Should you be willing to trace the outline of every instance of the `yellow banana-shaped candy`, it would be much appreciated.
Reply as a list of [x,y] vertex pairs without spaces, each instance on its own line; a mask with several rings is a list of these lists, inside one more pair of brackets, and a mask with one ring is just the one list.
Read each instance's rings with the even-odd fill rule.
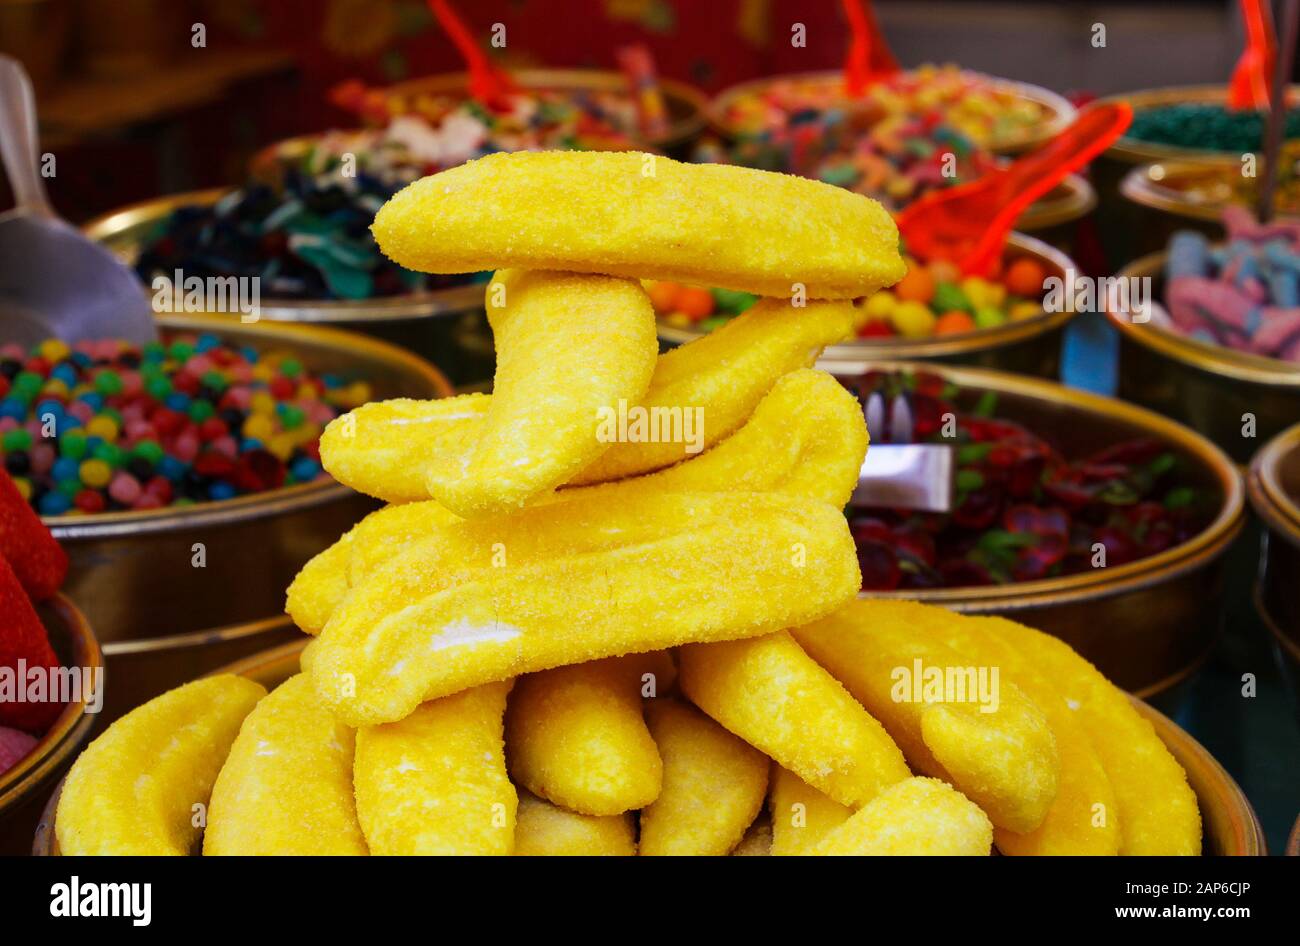
[[354,780],[358,816],[372,855],[510,855],[515,843],[517,795],[507,776],[503,748],[503,717],[510,682],[490,684],[424,704],[399,722],[364,728],[357,731]]
[[368,852],[357,817],[353,788],[354,734],[322,708],[308,679],[300,674],[290,678],[265,697],[246,718],[213,787],[204,847],[204,855],[364,855]]
[[992,826],[987,815],[977,806],[949,785],[934,778],[910,778],[887,789],[841,825],[828,833],[809,853],[819,856],[985,856],[991,852]]
[[636,854],[635,827],[630,813],[606,816],[584,815],[558,807],[527,792],[520,792],[515,837],[515,856],[628,856]]
[[[860,404],[838,381],[823,372],[801,368],[780,378],[740,430],[698,457],[644,476],[588,487],[563,489],[539,501],[552,502],[602,496],[626,505],[638,502],[640,497],[671,491],[766,491],[818,499],[839,507],[846,503],[856,484],[867,445],[867,433]],[[462,520],[433,500],[389,506],[370,514],[334,545],[311,560],[291,585],[287,610],[305,632],[317,634],[352,585],[359,583],[367,573],[421,540],[435,538]],[[508,560],[518,564],[526,550],[513,542]],[[539,547],[539,557],[551,554]]]
[[942,623],[914,622],[912,633],[933,635],[976,663],[1001,667],[1002,675],[1028,695],[1043,712],[1053,732],[1061,765],[1058,792],[1041,825],[1030,833],[1018,834],[996,827],[994,840],[1001,853],[1012,855],[1117,855],[1121,838],[1119,806],[1099,756],[1086,731],[1057,688],[1028,658],[989,630],[990,619],[953,615],[953,620]]
[[429,461],[425,480],[430,495],[456,514],[469,517],[509,511],[561,485],[601,455],[610,445],[601,417],[614,417],[642,400],[654,372],[658,349],[653,308],[640,282],[612,277],[510,270],[497,273],[487,291],[487,313],[494,333],[497,356],[494,392],[477,440],[466,454],[440,449]]
[[854,810],[840,804],[778,764],[774,764],[769,804],[773,837],[771,853],[777,856],[790,856],[808,854],[826,835],[849,819]]
[[651,154],[547,151],[493,154],[417,181],[396,194],[378,212],[372,229],[382,251],[401,265],[424,272],[457,273],[511,266],[669,280],[788,298],[802,289],[809,298],[847,299],[867,295],[902,278],[906,270],[898,250],[898,230],[881,204],[847,190],[804,178],[734,166],[681,163]]
[[447,562],[443,543],[425,543],[399,555],[354,588],[315,641],[308,670],[320,695],[345,721],[356,725],[401,719],[423,701],[520,674],[609,656],[663,649],[683,643],[756,636],[827,613],[855,593],[860,582],[855,551],[844,518],[834,506],[770,494],[670,494],[644,499],[630,516],[609,508],[604,500],[564,502],[525,510],[510,518],[512,527],[531,516],[537,529],[598,547],[509,568],[510,542],[526,543],[525,533],[504,534],[506,567],[486,562]]
[[812,367],[825,345],[837,343],[852,335],[853,308],[848,302],[812,302],[800,307],[783,300],[763,299],[736,318],[703,337],[660,356],[653,379],[639,406],[651,417],[681,410],[684,419],[696,418],[699,437],[616,443],[569,481],[569,485],[586,485],[638,475],[691,458],[701,449],[721,441],[743,425],[779,378],[797,369]]
[[506,720],[507,752],[511,775],[517,784],[561,807],[587,815],[614,815],[647,806],[660,794],[663,764],[643,719],[641,705],[641,674],[646,662],[631,655],[558,668],[519,677],[509,702]]
[[693,644],[679,648],[679,685],[690,700],[729,730],[843,805],[858,808],[887,787],[910,776],[902,753],[881,725],[846,691],[843,685],[805,653],[786,630],[762,637],[711,644]]
[[646,701],[647,720],[664,762],[663,790],[653,804],[641,812],[639,854],[723,856],[736,847],[762,807],[767,785],[769,761],[756,750],[692,708],[667,697]]
[[977,665],[953,649],[916,631],[918,625],[928,620],[941,626],[952,619],[947,609],[877,599],[853,601],[825,619],[791,630],[795,638],[817,662],[828,669],[885,726],[915,770],[949,781],[986,811],[994,824],[1023,834],[1041,825],[1058,792],[1060,762],[1052,732],[1042,711],[1014,684],[1000,677],[1000,668]]
[[213,785],[244,719],[266,692],[263,686],[241,677],[226,674],[194,681],[155,698],[118,719],[81,754],[67,776],[58,805],[55,830],[64,855],[189,855],[199,839]]
[[982,627],[1016,649],[1053,683],[1089,736],[1110,781],[1119,809],[1120,855],[1198,855],[1201,850],[1201,820],[1196,796],[1187,782],[1186,773],[1154,731],[1153,725],[1135,710],[1128,697],[1061,640],[1006,620],[989,618]]
[[439,455],[467,456],[481,435],[492,397],[476,393],[432,400],[402,398],[366,403],[331,421],[322,433],[320,444],[321,463],[336,480],[360,492],[391,503],[403,503],[429,499],[426,477],[429,464]]

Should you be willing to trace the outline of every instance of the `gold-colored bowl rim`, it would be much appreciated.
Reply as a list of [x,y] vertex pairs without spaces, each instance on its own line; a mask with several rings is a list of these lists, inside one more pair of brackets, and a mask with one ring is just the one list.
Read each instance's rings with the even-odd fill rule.
[[[623,73],[612,70],[586,69],[523,69],[510,71],[510,77],[522,88],[562,91],[590,90],[627,92],[627,80]],[[660,76],[657,81],[665,99],[679,103],[683,112],[681,117],[670,123],[666,134],[649,139],[646,143],[659,148],[671,148],[690,141],[704,129],[709,101],[705,93],[688,83]],[[426,94],[444,94],[466,90],[470,74],[466,72],[453,72],[405,80],[387,87],[385,94],[399,96]]]
[[[316,323],[379,323],[437,318],[482,308],[486,283],[468,282],[462,285],[362,300],[305,300],[268,297],[260,303],[260,317],[266,321]],[[128,265],[134,265],[134,252],[124,253],[114,245],[121,241],[119,234],[128,229],[162,219],[183,206],[211,206],[238,187],[220,187],[171,194],[128,205],[94,218],[83,225],[82,232],[89,238],[106,246]],[[128,245],[133,251],[139,248],[133,243]]]
[[[84,741],[95,721],[94,715],[88,712],[88,694],[83,692],[81,700],[67,705],[28,755],[0,775],[0,815],[17,803],[74,753]],[[42,605],[55,612],[68,635],[69,666],[88,670],[99,678],[102,686],[103,656],[99,643],[86,617],[71,600],[61,593]]]
[[[1219,375],[1250,383],[1292,388],[1300,395],[1300,364],[1238,351],[1192,338],[1149,323],[1136,324],[1116,313],[1106,311],[1107,320],[1125,337],[1168,358],[1178,361],[1210,374]],[[1164,269],[1168,251],[1159,251],[1133,261],[1119,271],[1116,278],[1154,277]]]
[[[821,364],[836,373],[841,371],[839,363],[872,359],[903,360],[946,357],[999,349],[1063,327],[1076,313],[1068,309],[1060,312],[1045,312],[1020,320],[1009,320],[998,327],[951,335],[937,335],[919,339],[900,338],[860,339],[826,347],[821,357]],[[1007,248],[1037,259],[1061,274],[1079,270],[1066,254],[1046,243],[1023,233],[1013,232],[1008,237]],[[660,338],[673,344],[684,344],[707,335],[694,327],[674,327],[659,317],[656,329]]]
[[[1180,188],[1163,186],[1166,181],[1216,174],[1216,165],[1203,162],[1181,161],[1160,161],[1137,166],[1126,173],[1120,183],[1119,192],[1128,200],[1141,206],[1186,218],[1211,223],[1220,223],[1223,210],[1234,202],[1193,201]],[[1162,176],[1158,181],[1152,178],[1153,168],[1162,168]],[[1280,215],[1284,218],[1291,215]]]
[[1175,547],[1133,562],[1074,575],[1004,585],[863,592],[861,596],[915,600],[972,611],[1010,614],[1018,610],[1106,598],[1164,582],[1201,567],[1225,553],[1245,524],[1245,500],[1241,474],[1231,459],[1211,441],[1187,427],[1157,413],[1120,400],[1046,381],[988,369],[932,363],[865,360],[851,365],[836,364],[836,371],[843,377],[863,374],[870,370],[920,372],[938,375],[966,389],[994,391],[1067,407],[1126,422],[1193,458],[1216,482],[1224,498],[1217,514],[1200,533]]
[[1275,641],[1285,658],[1300,669],[1300,640],[1285,632],[1265,603],[1262,583],[1257,579],[1252,590],[1252,600],[1258,617]]
[[[1013,141],[991,143],[985,148],[995,154],[1019,153],[1041,145],[1057,135],[1074,120],[1076,109],[1066,98],[1048,89],[1015,80],[992,76],[975,70],[963,69],[965,73],[982,79],[1000,91],[1008,92],[1036,103],[1045,109],[1051,116],[1036,132]],[[743,132],[726,120],[726,113],[735,98],[750,94],[776,82],[803,81],[827,81],[842,76],[840,69],[789,73],[745,81],[726,88],[713,97],[707,108],[708,121],[714,131],[725,138],[733,139]]]
[[1280,478],[1280,468],[1284,459],[1300,450],[1300,422],[1276,435],[1257,452],[1250,462],[1247,478],[1247,490],[1251,504],[1255,511],[1272,531],[1284,537],[1295,547],[1300,548],[1300,498],[1287,492]]
[[[109,512],[90,515],[42,517],[42,521],[60,543],[102,539],[117,536],[162,533],[221,524],[229,524],[316,507],[354,494],[353,490],[333,480],[320,480],[223,500],[149,510]],[[376,360],[400,366],[404,372],[427,383],[432,398],[451,397],[455,392],[449,381],[433,365],[402,349],[366,335],[322,326],[268,322],[242,323],[225,316],[193,314],[169,314],[156,317],[160,327],[171,330],[225,334],[235,330],[243,336],[255,335],[276,343],[292,345],[297,341],[322,343],[341,351],[368,353]]]
[[[1152,723],[1158,735],[1185,771],[1195,772],[1201,785],[1197,794],[1203,825],[1206,818],[1206,809],[1231,813],[1233,844],[1231,854],[1242,856],[1257,856],[1267,853],[1263,831],[1253,807],[1233,778],[1203,745],[1161,713],[1138,698],[1130,695],[1130,699],[1137,710]],[[213,674],[231,673],[247,677],[271,689],[298,671],[299,653],[307,645],[307,640],[282,645],[237,661],[213,672]],[[59,856],[57,837],[54,829],[58,802],[63,783],[59,782],[47,803],[34,838],[32,853],[37,856]]]
[[[1105,153],[1107,157],[1133,164],[1143,164],[1170,161],[1238,165],[1241,159],[1240,153],[1176,147],[1152,143],[1125,136],[1118,139]],[[1135,113],[1169,105],[1192,102],[1214,104],[1221,104],[1227,101],[1228,89],[1226,85],[1205,84],[1199,85],[1160,87],[1111,95],[1099,99],[1103,103],[1127,102]],[[1300,98],[1300,85],[1288,86],[1288,99]]]
[[1098,205],[1096,191],[1087,179],[1077,174],[1070,174],[1057,187],[1059,194],[1048,193],[1036,201],[1020,215],[1016,223],[1020,231],[1037,231],[1067,224],[1082,219]]

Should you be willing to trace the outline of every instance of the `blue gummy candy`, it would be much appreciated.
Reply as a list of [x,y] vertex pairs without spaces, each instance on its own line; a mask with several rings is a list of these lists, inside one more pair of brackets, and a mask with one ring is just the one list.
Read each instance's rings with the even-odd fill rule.
[[1203,276],[1208,274],[1209,266],[1208,240],[1203,234],[1193,231],[1179,231],[1174,234],[1170,241],[1166,269],[1166,279],[1172,279],[1181,276]]

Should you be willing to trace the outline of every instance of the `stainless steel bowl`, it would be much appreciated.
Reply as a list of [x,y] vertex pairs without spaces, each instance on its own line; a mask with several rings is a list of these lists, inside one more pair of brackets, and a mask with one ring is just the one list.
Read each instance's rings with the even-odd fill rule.
[[1189,541],[1143,560],[1069,576],[1003,585],[880,592],[863,592],[863,596],[911,599],[945,606],[964,613],[1002,615],[1060,637],[1122,687],[1142,698],[1174,701],[1176,688],[1192,677],[1208,657],[1223,628],[1224,555],[1244,525],[1244,490],[1238,469],[1219,448],[1195,431],[1132,404],[1052,383],[999,372],[917,363],[860,362],[841,377],[860,377],[871,369],[935,373],[975,397],[988,390],[998,393],[997,415],[1023,424],[1057,446],[1068,457],[1082,456],[1132,438],[1149,437],[1166,444],[1184,461],[1188,483],[1212,494],[1217,508],[1206,529]]
[[[1266,853],[1263,832],[1251,805],[1236,783],[1207,750],[1169,719],[1147,704],[1135,699],[1135,708],[1151,722],[1158,735],[1187,774],[1189,784],[1197,796],[1203,824],[1203,854],[1222,856],[1258,856]],[[266,651],[223,668],[218,672],[235,673],[253,680],[271,689],[299,671],[299,656],[305,641]],[[32,854],[38,856],[61,856],[55,828],[60,785],[49,800],[34,835]]]
[[1300,687],[1300,577],[1300,424],[1296,424],[1271,439],[1251,460],[1247,480],[1248,495],[1252,506],[1264,525],[1258,578],[1255,590],[1255,604],[1263,622],[1274,636],[1278,652],[1294,686]]
[[[1070,311],[1048,313],[965,334],[937,336],[922,339],[888,338],[857,339],[826,348],[817,366],[835,374],[851,373],[862,361],[924,359],[942,363],[973,365],[1054,379],[1059,373],[1061,346],[1065,326],[1075,313]],[[1043,264],[1048,274],[1060,277],[1076,269],[1072,261],[1060,251],[1037,239],[1013,232],[1009,237],[1005,259],[1011,260],[1021,256],[1031,256]],[[685,344],[705,334],[693,327],[677,327],[660,320],[658,328],[659,339],[670,345]]]
[[[1120,335],[1119,396],[1192,426],[1224,449],[1238,462],[1247,463],[1259,443],[1293,424],[1300,415],[1300,364],[1262,357],[1211,344],[1147,323],[1136,324],[1122,314],[1106,313]],[[1160,298],[1166,253],[1162,252],[1138,259],[1117,273],[1120,278],[1150,277],[1155,298]],[[1255,437],[1250,439],[1241,435],[1247,414],[1255,418]]]
[[[106,719],[209,667],[268,645],[251,631],[249,623],[282,614],[285,588],[301,566],[377,505],[374,501],[328,479],[226,500],[152,510],[43,518],[45,524],[68,553],[71,565],[63,590],[92,617],[113,675],[105,712]],[[450,383],[427,363],[390,345],[353,333],[320,327],[264,322],[247,324],[221,316],[168,316],[159,320],[164,330],[207,332],[261,350],[290,350],[310,372],[355,375],[371,384],[376,398],[399,397],[434,398],[452,394]],[[204,566],[194,566],[201,545]]]

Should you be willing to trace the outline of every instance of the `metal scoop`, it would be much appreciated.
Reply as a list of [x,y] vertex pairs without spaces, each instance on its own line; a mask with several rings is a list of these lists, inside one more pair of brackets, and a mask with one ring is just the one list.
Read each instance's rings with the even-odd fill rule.
[[0,54],[0,153],[16,202],[15,208],[0,215],[0,341],[30,346],[54,336],[68,342],[86,339],[120,338],[140,345],[158,338],[146,291],[134,273],[104,248],[83,236],[76,228],[59,218],[49,203],[37,166],[37,127],[33,90],[26,72],[16,60]]
[[[867,427],[874,435],[860,472],[859,481],[852,497],[852,504],[860,506],[879,506],[931,512],[951,511],[953,501],[954,458],[952,448],[944,445],[911,443],[914,424],[910,405],[905,397],[896,397],[888,407],[889,421],[886,425],[886,400],[880,391],[871,394],[865,407]],[[888,430],[888,438],[876,439],[881,431]]]

